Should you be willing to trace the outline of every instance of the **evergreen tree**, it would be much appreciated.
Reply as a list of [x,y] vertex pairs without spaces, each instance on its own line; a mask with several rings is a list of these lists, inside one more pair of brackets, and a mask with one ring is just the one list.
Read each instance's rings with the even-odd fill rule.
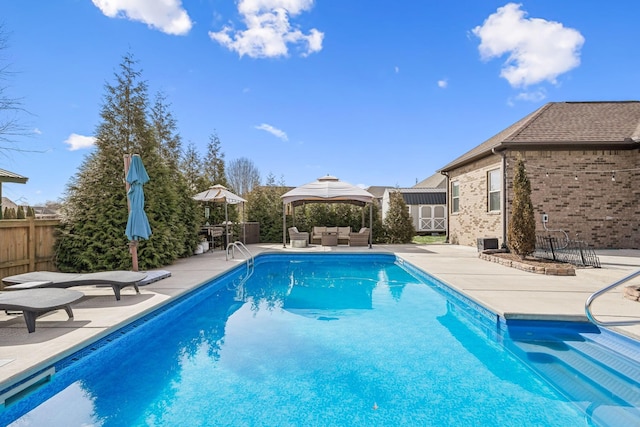
[[194,194],[206,190],[209,186],[202,172],[203,166],[203,162],[198,153],[194,144],[190,143],[180,161],[180,169],[187,182],[188,189]]
[[25,219],[26,217],[25,212],[23,206],[19,206],[17,210],[16,218],[19,219]]
[[533,206],[531,200],[531,186],[522,159],[518,159],[515,168],[513,183],[513,188],[514,196],[511,208],[511,213],[507,232],[508,246],[511,251],[522,258],[532,254],[535,250],[536,239],[535,230],[535,220]]
[[258,222],[260,225],[260,241],[273,243],[282,241],[282,234],[283,230],[282,225],[283,205],[281,197],[287,190],[284,185],[276,184],[275,177],[271,173],[267,176],[265,185],[256,187],[251,192],[247,194],[247,215],[249,221]]
[[16,212],[14,208],[5,207],[3,218],[8,220],[12,219],[16,219]]
[[400,192],[394,191],[390,193],[390,202],[389,209],[384,221],[385,232],[388,243],[410,243],[412,240],[415,233],[414,227],[405,202]]
[[169,264],[188,250],[189,241],[185,240],[185,233],[176,228],[176,218],[180,217],[180,207],[175,167],[171,167],[174,152],[169,143],[162,145],[158,135],[166,131],[170,136],[173,129],[160,119],[150,125],[147,113],[148,104],[147,85],[140,79],[141,75],[131,54],[127,54],[120,65],[119,73],[115,74],[115,84],[105,84],[105,95],[100,115],[102,120],[96,131],[96,149],[86,158],[67,188],[66,201],[56,243],[56,263],[59,270],[80,272],[131,268],[131,260],[125,230],[128,216],[127,199],[124,179],[123,154],[140,154],[151,180],[144,186],[145,208],[153,233],[148,241],[141,240],[138,251],[139,268],[144,270]]
[[228,187],[225,170],[224,154],[221,150],[221,142],[216,132],[214,132],[210,137],[207,147],[207,153],[204,160],[204,174],[205,178],[208,182],[208,186],[219,184]]
[[177,131],[176,122],[166,103],[164,95],[160,94],[156,96],[154,105],[151,111],[151,122],[155,140],[160,145],[161,163],[169,173],[168,175],[160,175],[167,179],[161,181],[162,188],[158,188],[156,194],[161,195],[159,200],[165,205],[159,208],[164,213],[165,227],[172,235],[169,239],[173,243],[167,243],[174,245],[173,251],[179,256],[187,256],[192,254],[199,240],[198,233],[202,224],[197,202],[192,198],[195,193],[190,190],[187,178],[180,172],[180,161],[182,145],[181,139]]

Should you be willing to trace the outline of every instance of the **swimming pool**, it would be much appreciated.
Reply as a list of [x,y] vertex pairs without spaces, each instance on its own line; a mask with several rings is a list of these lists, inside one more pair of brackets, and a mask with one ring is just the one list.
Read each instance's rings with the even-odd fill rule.
[[269,254],[256,257],[254,273],[245,281],[246,268],[237,268],[164,309],[58,363],[53,380],[0,412],[0,425],[125,425],[334,426],[549,425],[629,425],[640,422],[640,400],[637,343],[587,325],[521,322],[507,324],[491,312],[470,301],[428,275],[392,255],[308,254]]

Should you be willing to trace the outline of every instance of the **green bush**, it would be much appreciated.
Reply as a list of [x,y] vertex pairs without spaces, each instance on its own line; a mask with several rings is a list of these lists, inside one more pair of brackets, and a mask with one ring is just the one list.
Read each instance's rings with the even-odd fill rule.
[[387,243],[410,243],[412,240],[415,233],[414,227],[405,202],[400,192],[395,191],[390,193],[390,200],[389,211],[388,211],[384,221],[384,227]]

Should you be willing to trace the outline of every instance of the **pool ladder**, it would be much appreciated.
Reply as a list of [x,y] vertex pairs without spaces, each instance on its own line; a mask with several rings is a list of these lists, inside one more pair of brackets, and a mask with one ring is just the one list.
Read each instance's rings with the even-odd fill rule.
[[236,300],[244,300],[244,285],[247,280],[251,277],[254,271],[254,257],[245,245],[239,241],[230,243],[227,247],[226,252],[226,260],[229,261],[229,252],[231,251],[232,258],[235,258],[235,251],[236,249],[244,255],[246,259],[247,271],[245,276],[241,277],[238,284],[233,283],[232,286],[228,286],[228,289],[232,290],[236,290]]
[[640,320],[615,321],[607,322],[597,320],[592,313],[591,309],[591,305],[595,299],[607,292],[615,288],[640,275],[640,270],[639,270],[631,274],[598,291],[589,296],[585,303],[585,312],[589,321],[597,325],[606,327],[611,326],[624,326],[640,324]]

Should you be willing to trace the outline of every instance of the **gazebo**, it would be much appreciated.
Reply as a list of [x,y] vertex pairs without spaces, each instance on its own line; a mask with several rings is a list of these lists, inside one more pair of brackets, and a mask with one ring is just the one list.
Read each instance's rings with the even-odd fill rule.
[[294,208],[305,203],[348,203],[364,207],[367,204],[369,204],[370,216],[369,214],[370,223],[369,228],[371,232],[370,236],[369,247],[371,247],[372,235],[372,203],[374,196],[366,190],[340,180],[333,176],[327,175],[312,182],[293,189],[281,196],[283,203],[283,247],[286,247],[286,205],[289,204]]
[[28,178],[6,170],[0,168],[0,219],[2,216],[2,183],[6,182],[11,183],[19,183],[24,184],[27,182]]
[[[210,187],[206,190],[193,196],[193,200],[200,201],[218,203],[225,203],[225,244],[229,245],[229,231],[228,227],[229,223],[228,216],[228,204],[236,205],[237,204],[242,204],[243,214],[244,217],[244,207],[245,199],[231,192],[225,187],[219,184],[217,184]],[[243,242],[245,239],[245,235],[244,224],[243,227]]]

